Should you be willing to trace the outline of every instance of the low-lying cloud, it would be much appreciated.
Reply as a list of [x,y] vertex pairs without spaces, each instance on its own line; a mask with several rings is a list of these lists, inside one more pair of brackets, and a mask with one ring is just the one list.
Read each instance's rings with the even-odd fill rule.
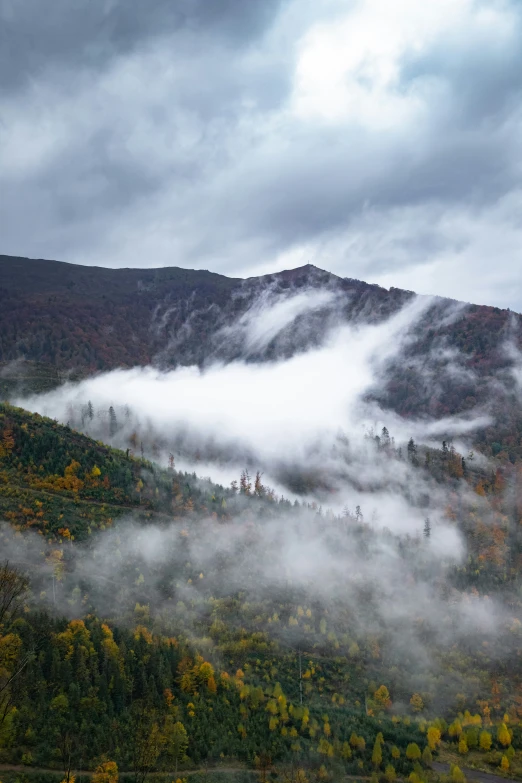
[[[112,371],[76,383],[69,383],[50,393],[20,400],[20,405],[67,423],[123,448],[140,441],[146,455],[166,464],[170,452],[175,455],[178,468],[188,469],[228,484],[245,466],[262,472],[267,484],[294,497],[295,492],[338,508],[365,504],[368,514],[380,519],[377,509],[388,506],[387,519],[380,522],[397,530],[419,529],[423,518],[417,507],[428,504],[435,515],[444,505],[440,488],[413,468],[406,458],[406,444],[410,437],[432,445],[449,434],[465,444],[467,436],[492,421],[485,411],[435,420],[406,420],[373,402],[371,394],[382,387],[389,362],[397,362],[416,334],[432,302],[429,298],[413,298],[403,309],[382,323],[339,326],[335,314],[335,294],[329,291],[305,291],[293,296],[262,298],[228,330],[230,339],[243,343],[245,359],[199,367],[183,367],[165,373],[151,366]],[[288,358],[256,363],[248,360],[252,346],[265,345],[289,326],[329,304],[329,328],[322,344]],[[389,449],[377,450],[374,437],[386,426],[394,440]],[[401,450],[403,459],[389,458]],[[94,415],[86,415],[89,401]],[[114,412],[111,422],[108,412],[111,405]]]
[[[142,443],[145,454],[165,464],[171,451],[178,467],[186,467],[221,481],[236,477],[243,466],[263,471],[263,481],[288,495],[305,497],[305,505],[291,507],[258,498],[247,498],[227,491],[227,520],[218,522],[202,513],[198,519],[145,523],[132,517],[120,519],[112,529],[94,535],[86,545],[71,545],[68,573],[59,591],[59,606],[72,615],[92,609],[119,622],[138,622],[136,611],[150,611],[152,626],[186,636],[197,648],[218,654],[216,637],[205,635],[212,617],[234,632],[246,627],[304,649],[356,650],[376,639],[385,646],[387,666],[396,661],[409,688],[411,675],[444,706],[456,691],[468,692],[466,675],[459,671],[443,688],[433,684],[440,671],[440,657],[455,644],[478,646],[485,642],[491,658],[511,656],[518,641],[510,630],[514,613],[497,597],[490,598],[456,588],[455,569],[466,562],[465,524],[488,523],[495,510],[464,481],[451,483],[451,501],[447,485],[406,455],[409,437],[428,445],[450,434],[466,445],[466,437],[492,421],[485,411],[440,419],[407,420],[378,406],[371,394],[383,387],[389,365],[403,360],[405,349],[417,338],[433,302],[418,296],[386,321],[338,326],[335,295],[328,291],[302,291],[295,295],[266,294],[229,329],[228,338],[244,343],[243,359],[163,372],[153,367],[114,371],[64,386],[50,393],[18,400],[25,407],[61,420],[123,448]],[[265,346],[302,319],[311,318],[324,307],[330,313],[324,342],[290,357],[255,364],[249,352]],[[437,350],[436,360],[451,373],[459,370],[457,353]],[[241,611],[229,614],[221,597],[241,596]],[[460,510],[457,522],[447,512],[448,502]],[[455,312],[442,308],[440,319],[455,318]],[[281,617],[274,616],[274,601],[285,608]],[[35,559],[44,542],[33,539]],[[40,578],[49,583],[48,565]],[[9,544],[16,555],[17,540]]]

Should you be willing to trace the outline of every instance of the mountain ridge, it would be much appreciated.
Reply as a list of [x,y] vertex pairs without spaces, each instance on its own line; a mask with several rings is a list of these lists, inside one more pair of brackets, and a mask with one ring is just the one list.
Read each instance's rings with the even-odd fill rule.
[[[133,277],[140,275],[147,277],[152,275],[161,277],[170,273],[180,273],[180,278],[192,275],[196,277],[201,276],[209,276],[214,279],[226,280],[236,283],[240,282],[247,283],[254,281],[270,281],[275,279],[292,280],[309,273],[320,274],[336,281],[348,284],[356,284],[389,293],[397,291],[421,297],[428,297],[440,300],[478,307],[486,307],[503,312],[510,312],[516,315],[522,315],[517,311],[492,305],[481,305],[473,302],[435,294],[421,294],[415,291],[394,286],[387,288],[376,283],[370,283],[362,279],[339,275],[310,263],[301,266],[248,277],[234,277],[205,269],[196,269],[174,266],[144,267],[107,267],[95,265],[86,265],[55,259],[33,258],[0,254],[0,289],[7,290],[11,287],[6,279],[5,270],[12,271],[14,262],[26,265],[41,264],[57,266],[62,270],[74,270],[78,272],[83,269],[87,274],[95,272],[107,277],[129,275]],[[36,267],[32,267],[33,274]],[[24,282],[28,281],[25,276]]]
[[[290,358],[293,354],[321,346],[330,330],[339,326],[384,323],[416,295],[412,292],[340,277],[310,264],[291,270],[246,279],[231,278],[204,270],[190,270],[174,267],[151,269],[110,269],[0,255],[0,394],[6,397],[59,384],[65,378],[74,379],[119,368],[152,365],[164,370],[193,365],[203,368],[214,362],[259,362]],[[522,315],[501,308],[463,303],[441,297],[430,297],[426,310],[401,356],[390,364],[376,397],[380,405],[405,417],[436,417],[467,413],[482,407],[492,411],[496,424],[478,436],[475,445],[490,455],[491,448],[512,461],[522,457],[522,404],[518,395],[514,370],[517,352],[522,353]],[[285,305],[290,295],[305,302],[302,309],[290,314],[265,340],[250,346],[245,338],[250,323],[275,306]],[[34,390],[25,379],[33,374],[40,378]]]

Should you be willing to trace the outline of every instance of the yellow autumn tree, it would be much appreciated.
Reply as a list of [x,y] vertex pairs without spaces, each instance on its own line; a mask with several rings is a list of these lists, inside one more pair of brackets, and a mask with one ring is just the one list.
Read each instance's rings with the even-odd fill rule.
[[450,770],[450,775],[452,783],[465,783],[466,779],[464,774],[460,768],[456,765],[451,765]]
[[481,731],[479,739],[479,745],[482,750],[487,752],[491,749],[492,741],[492,737],[489,731]]
[[97,766],[91,779],[93,783],[118,783],[118,768],[115,761],[107,761]]
[[462,726],[459,720],[457,718],[448,728],[448,733],[450,737],[459,737],[462,732]]
[[344,760],[350,760],[352,757],[352,751],[350,747],[350,744],[346,741],[342,743],[341,756]]
[[388,709],[392,703],[388,689],[385,685],[381,685],[374,693],[373,697],[376,704],[378,708],[383,709]]
[[418,761],[421,757],[421,752],[419,746],[415,743],[410,743],[407,747],[406,752],[406,756],[409,760],[414,761]]
[[332,745],[328,741],[326,738],[321,738],[318,745],[317,749],[320,754],[332,758],[334,755],[334,749]]
[[25,577],[18,571],[7,564],[0,566],[0,731],[10,724],[14,713],[11,701],[12,688],[16,685],[15,679],[18,672],[20,672],[27,662],[22,653],[22,639],[16,634],[12,633],[4,634],[3,629],[13,621],[22,609],[28,587],[28,583]]
[[511,734],[507,727],[505,721],[498,727],[497,734],[497,738],[500,744],[507,748],[511,743]]
[[382,762],[382,754],[381,743],[376,738],[374,745],[372,753],[372,763],[375,768],[379,768]]
[[396,777],[396,771],[392,764],[387,764],[385,769],[385,773],[384,774],[387,781],[387,783],[393,783]]
[[430,726],[427,732],[427,740],[430,751],[436,750],[440,743],[441,739],[441,733],[439,729],[434,726]]

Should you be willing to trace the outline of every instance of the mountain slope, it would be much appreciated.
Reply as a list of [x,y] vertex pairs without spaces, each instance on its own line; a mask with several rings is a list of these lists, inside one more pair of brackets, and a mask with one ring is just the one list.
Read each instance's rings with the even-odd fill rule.
[[[226,354],[231,349],[212,341],[218,331],[238,319],[267,291],[273,295],[323,289],[339,295],[335,304],[342,321],[376,321],[395,313],[414,293],[394,288],[388,290],[353,279],[343,279],[310,265],[296,269],[246,280],[231,278],[205,271],[174,268],[144,269],[111,269],[74,265],[61,262],[0,256],[0,294],[3,306],[0,315],[0,362],[23,359],[52,364],[63,370],[77,368],[88,371],[145,364],[159,358],[167,365],[202,363],[212,355]],[[503,337],[511,331],[520,340],[522,316],[492,307],[470,305],[444,327],[437,327],[437,336],[443,335],[476,364],[494,369],[495,360],[491,355]],[[435,336],[429,329],[419,350],[427,350]],[[456,303],[437,297],[439,309]],[[269,354],[274,346],[268,343],[264,350]],[[497,366],[502,363],[496,356]]]
[[343,317],[348,320],[358,317],[382,317],[396,311],[413,294],[394,289],[390,291],[355,280],[344,280],[310,265],[294,270],[247,280],[229,278],[206,271],[171,268],[149,269],[109,269],[74,265],[61,262],[0,256],[0,295],[3,305],[0,315],[0,363],[21,359],[52,364],[62,370],[80,369],[84,371],[105,370],[159,361],[169,366],[194,363],[201,364],[212,355],[234,358],[228,346],[213,341],[217,332],[244,314],[267,288],[274,295],[303,290],[324,288],[344,294]]
[[[94,767],[103,753],[131,772],[137,719],[146,713],[167,737],[172,718],[187,727],[189,765],[228,759],[254,765],[263,751],[278,765],[301,764],[316,770],[326,763],[335,781],[345,773],[367,777],[380,764],[372,754],[380,731],[382,759],[405,777],[417,766],[405,752],[410,742],[425,747],[427,721],[443,717],[436,725],[453,751],[458,737],[447,728],[451,719],[482,706],[484,719],[501,727],[507,710],[519,750],[521,625],[519,520],[514,469],[499,470],[491,478],[472,465],[464,471],[462,458],[454,452],[418,452],[411,470],[430,471],[447,493],[446,519],[466,538],[467,558],[460,563],[438,555],[437,526],[421,535],[400,534],[364,522],[358,513],[329,514],[315,507],[279,501],[264,487],[242,482],[239,491],[159,467],[95,441],[56,422],[5,404],[0,407],[0,516],[12,524],[0,526],[0,551],[12,564],[30,567],[31,609],[0,633],[0,655],[3,634],[29,659],[12,692],[13,708],[0,747],[0,761],[60,767],[62,737],[72,737],[75,766]],[[481,751],[477,761],[498,766],[503,744],[495,739],[491,756]],[[375,447],[398,470],[402,461],[388,442]],[[476,722],[464,725],[471,749],[477,747]],[[159,754],[151,766],[171,770],[169,754]],[[476,502],[461,503],[475,489]],[[512,760],[515,775],[522,754]],[[497,617],[477,622],[488,611]]]
[[[352,279],[343,279],[311,266],[246,280],[229,278],[208,272],[173,268],[139,270],[86,267],[57,262],[0,256],[0,364],[0,393],[7,397],[36,385],[57,383],[69,373],[84,375],[97,371],[152,363],[164,367],[233,360],[262,361],[288,356],[320,343],[330,327],[343,323],[373,323],[391,316],[414,296],[412,292],[383,288]],[[476,444],[484,452],[514,461],[522,455],[522,412],[508,347],[522,351],[522,316],[496,308],[458,303],[437,297],[431,303],[404,355],[388,368],[386,377],[374,394],[382,406],[405,416],[442,416],[468,412],[478,407],[492,413],[496,426],[479,434]],[[284,303],[290,295],[305,298],[308,294],[322,296],[321,301],[281,323],[281,327],[256,343],[245,340],[246,328],[270,303]]]
[[192,308],[202,308],[225,301],[237,282],[212,273],[178,269],[140,270],[115,270],[77,266],[54,261],[40,261],[0,256],[0,296],[2,303],[0,318],[0,362],[21,358],[50,363],[62,369],[81,368],[89,371],[149,363],[164,344],[164,337],[152,328],[156,309],[163,303],[191,300]]
[[147,461],[108,446],[47,418],[7,405],[0,404],[0,519],[8,520],[17,530],[36,530],[51,539],[86,539],[99,528],[104,529],[120,516],[134,514],[142,521],[170,518],[193,513],[215,513],[217,518],[227,516],[220,503],[231,491],[172,470],[163,470]]

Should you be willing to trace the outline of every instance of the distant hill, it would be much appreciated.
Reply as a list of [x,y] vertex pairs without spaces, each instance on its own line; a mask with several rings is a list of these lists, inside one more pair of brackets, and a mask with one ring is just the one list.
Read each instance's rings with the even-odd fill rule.
[[[111,269],[74,265],[56,261],[0,256],[0,395],[8,397],[21,389],[45,390],[69,376],[77,377],[100,371],[153,363],[162,367],[204,363],[214,359],[260,361],[290,355],[320,342],[331,322],[377,322],[398,311],[414,294],[406,290],[384,288],[348,278],[341,278],[310,265],[248,280],[227,277],[206,271],[175,268],[145,269]],[[511,359],[504,348],[508,343],[522,350],[522,315],[498,308],[457,303],[447,299],[435,298],[405,356],[389,367],[386,383],[373,393],[380,403],[404,416],[441,416],[469,411],[477,406],[485,406],[496,415],[495,427],[478,435],[476,445],[488,454],[513,461],[522,457],[522,406],[516,392]],[[297,317],[266,342],[246,349],[243,339],[229,328],[269,297],[312,290],[329,291],[334,300]]]
[[[387,290],[355,280],[345,280],[310,265],[297,269],[247,280],[231,278],[205,271],[176,268],[141,269],[111,269],[74,265],[61,262],[0,256],[0,363],[21,359],[50,364],[61,370],[78,370],[88,372],[160,362],[167,365],[202,363],[212,356],[227,353],[226,359],[241,354],[241,346],[220,345],[213,340],[219,329],[231,324],[251,307],[260,293],[270,288],[274,293],[311,288],[327,288],[344,292],[346,300],[343,314],[346,319],[368,316],[387,315],[396,310],[413,294],[395,289]],[[273,352],[274,345],[267,347],[267,353]]]

